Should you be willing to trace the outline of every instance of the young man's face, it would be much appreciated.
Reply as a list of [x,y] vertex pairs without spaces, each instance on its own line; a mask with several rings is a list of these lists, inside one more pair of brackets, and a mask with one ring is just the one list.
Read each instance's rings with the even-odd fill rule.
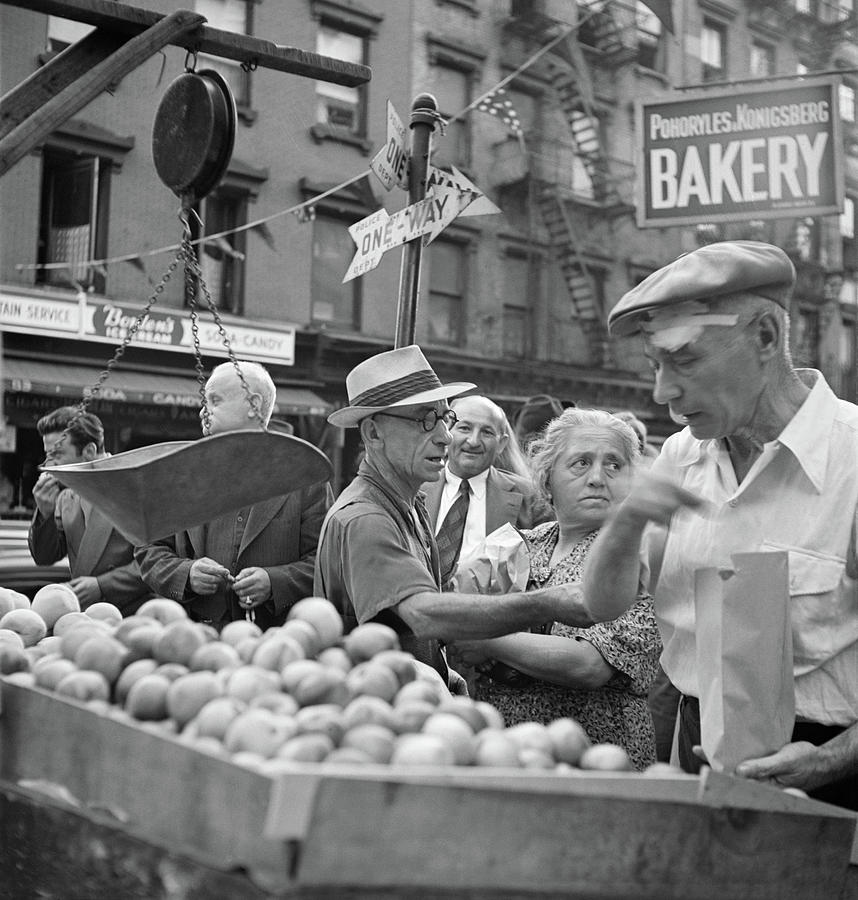
[[45,465],[56,466],[77,463],[84,461],[84,453],[73,444],[69,436],[62,431],[46,433],[43,437],[43,446],[45,453]]

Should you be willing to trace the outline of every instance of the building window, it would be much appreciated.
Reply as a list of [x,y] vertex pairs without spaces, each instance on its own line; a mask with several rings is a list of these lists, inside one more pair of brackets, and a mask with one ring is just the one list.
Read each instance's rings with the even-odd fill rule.
[[[194,7],[196,12],[206,17],[208,26],[218,29],[239,34],[252,34],[252,19],[254,0],[195,0]],[[197,70],[213,69],[223,76],[231,88],[238,109],[246,114],[251,105],[250,89],[251,85],[250,73],[244,69],[238,61],[204,54],[199,54]]]
[[726,28],[721,24],[704,18],[701,34],[701,46],[702,80],[707,81],[715,81],[724,80],[726,76]]
[[355,253],[355,245],[348,231],[348,223],[342,220],[317,213],[313,223],[311,294],[313,323],[320,326],[352,331],[360,329],[362,289],[362,276],[343,284],[343,278]]
[[663,27],[661,22],[655,14],[640,0],[636,0],[635,9],[635,16],[637,40],[638,63],[643,66],[658,71],[664,71],[665,63],[662,36]]
[[751,45],[750,68],[751,75],[760,77],[773,75],[775,72],[775,48],[771,45],[760,41],[754,40]]
[[505,257],[503,268],[504,281],[502,286],[504,302],[503,309],[503,349],[504,355],[521,359],[527,355],[530,343],[530,297],[538,293],[538,287],[531,281],[529,260],[525,256],[509,254]]
[[465,290],[467,270],[467,248],[464,244],[438,239],[429,247],[429,287],[426,320],[426,330],[427,340],[434,343],[453,345],[462,345],[464,318]]
[[[330,127],[335,134],[364,137],[366,133],[366,93],[361,86],[350,87],[317,80],[316,85],[317,108],[316,113],[316,123]],[[319,54],[358,64],[367,64],[367,41],[365,37],[322,22],[317,33],[316,49]]]
[[[244,315],[244,283],[246,248],[246,230],[234,231],[247,223],[247,208],[248,202],[246,193],[222,187],[199,202],[197,212],[205,228],[192,216],[191,227],[194,239],[210,235],[222,235],[196,245],[203,281],[213,303],[219,311],[237,315]],[[197,303],[203,306],[208,305],[201,289],[197,293]]]
[[460,168],[468,168],[470,164],[470,131],[469,126],[470,114],[454,120],[452,118],[467,108],[471,101],[471,80],[469,72],[442,65],[436,65],[433,74],[433,87],[432,92],[438,100],[440,115],[447,121],[443,136],[436,130],[433,136],[433,163],[440,167],[455,165]]
[[839,87],[839,105],[841,120],[852,123],[856,122],[856,94],[854,86],[843,81]]
[[36,279],[39,283],[68,286],[104,293],[106,280],[104,272],[87,265],[87,261],[106,258],[111,161],[94,155],[85,155],[46,147],[43,154],[43,166],[38,261],[42,264],[66,262],[66,268],[39,269]]

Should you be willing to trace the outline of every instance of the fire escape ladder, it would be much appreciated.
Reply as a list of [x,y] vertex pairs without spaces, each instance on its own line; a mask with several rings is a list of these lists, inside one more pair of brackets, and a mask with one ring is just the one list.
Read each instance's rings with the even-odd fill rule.
[[591,352],[591,362],[597,365],[607,365],[610,360],[609,345],[602,306],[597,284],[582,252],[582,246],[565,205],[553,185],[543,183],[537,187],[537,196],[544,223],[548,231],[552,248],[560,265],[571,301],[572,317],[577,320],[587,336]]
[[629,47],[623,39],[623,32],[616,20],[610,8],[602,8],[602,0],[595,0],[595,2],[585,2],[581,8],[580,15],[587,17],[587,31],[592,40],[592,45],[603,53],[606,58],[616,64],[621,64],[636,56],[637,48]]

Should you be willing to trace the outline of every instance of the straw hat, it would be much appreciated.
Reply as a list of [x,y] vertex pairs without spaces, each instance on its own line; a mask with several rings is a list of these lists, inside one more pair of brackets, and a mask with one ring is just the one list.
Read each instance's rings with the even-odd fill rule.
[[328,423],[342,427],[355,427],[364,418],[391,408],[431,402],[459,395],[476,387],[471,383],[458,383],[442,384],[417,345],[411,345],[377,354],[357,365],[346,377],[346,388],[349,401],[347,406],[335,411],[328,416]]

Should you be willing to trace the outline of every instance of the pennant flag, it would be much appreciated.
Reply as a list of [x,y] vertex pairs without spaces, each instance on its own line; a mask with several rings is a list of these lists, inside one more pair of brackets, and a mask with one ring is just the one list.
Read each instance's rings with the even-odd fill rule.
[[262,238],[263,240],[272,251],[276,251],[276,247],[273,235],[265,222],[260,222],[252,227],[251,230]]
[[311,205],[302,205],[294,211],[295,216],[302,225],[315,220],[315,207]]
[[203,245],[203,249],[206,254],[219,261],[225,256],[244,261],[245,255],[230,245],[228,241],[222,236],[218,237],[206,239]]
[[140,257],[135,256],[130,258],[125,261],[146,275],[146,270],[143,262]]
[[642,3],[651,10],[662,23],[667,31],[672,34],[674,33],[674,26],[672,12],[672,0],[641,0]]
[[508,131],[521,140],[524,136],[520,120],[511,100],[502,87],[491,91],[477,104],[476,109],[481,112],[494,116],[507,126]]

